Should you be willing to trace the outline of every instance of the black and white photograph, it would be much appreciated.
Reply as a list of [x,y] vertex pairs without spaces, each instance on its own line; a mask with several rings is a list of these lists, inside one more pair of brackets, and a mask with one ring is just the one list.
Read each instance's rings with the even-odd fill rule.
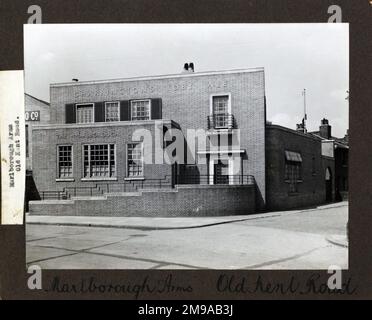
[[332,266],[349,269],[348,240],[349,79],[349,23],[180,24],[32,24],[24,26],[25,131],[26,143],[26,263],[47,269],[246,270],[325,270]]

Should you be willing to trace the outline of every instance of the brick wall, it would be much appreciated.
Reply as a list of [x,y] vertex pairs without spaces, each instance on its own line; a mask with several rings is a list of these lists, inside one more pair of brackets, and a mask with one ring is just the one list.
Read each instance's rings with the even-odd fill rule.
[[215,216],[238,215],[250,214],[255,212],[255,188],[252,186],[181,186],[173,190],[145,191],[140,195],[120,195],[108,194],[105,199],[99,198],[96,199],[56,201],[34,201],[30,202],[30,214],[35,215],[65,215],[112,216],[138,216],[161,217],[192,216]]
[[[326,200],[325,171],[328,166],[334,174],[334,159],[322,157],[321,152],[321,141],[318,139],[308,134],[302,134],[290,129],[274,125],[267,125],[266,134],[266,170],[267,210],[281,210],[323,204]],[[297,152],[301,154],[302,158],[302,182],[298,182],[298,193],[289,193],[289,183],[285,181],[285,150]]]

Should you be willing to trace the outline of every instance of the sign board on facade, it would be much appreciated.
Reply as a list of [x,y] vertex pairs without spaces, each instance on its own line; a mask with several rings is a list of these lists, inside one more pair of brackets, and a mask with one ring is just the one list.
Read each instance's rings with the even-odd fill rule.
[[321,147],[322,155],[323,156],[329,157],[333,158],[334,156],[334,141],[332,140],[323,140],[322,143]]
[[40,111],[38,110],[36,111],[26,111],[25,114],[25,120],[28,121],[40,121]]

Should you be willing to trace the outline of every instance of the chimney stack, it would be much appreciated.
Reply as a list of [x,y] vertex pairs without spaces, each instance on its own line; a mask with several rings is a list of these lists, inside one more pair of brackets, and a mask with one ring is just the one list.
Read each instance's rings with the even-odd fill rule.
[[192,63],[185,63],[183,68],[182,73],[193,73],[194,71],[194,63],[190,62]]
[[344,137],[344,140],[347,144],[349,141],[349,130],[348,128]]
[[319,128],[319,132],[320,136],[326,139],[331,139],[331,127],[327,119],[323,118],[321,121],[321,124]]
[[305,133],[304,127],[303,123],[298,124],[295,126],[297,126],[296,131],[300,132]]

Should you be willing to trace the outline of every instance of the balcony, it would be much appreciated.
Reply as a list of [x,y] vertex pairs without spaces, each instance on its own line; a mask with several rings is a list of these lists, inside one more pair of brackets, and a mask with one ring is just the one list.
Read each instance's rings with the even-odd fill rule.
[[218,130],[219,129],[232,129],[235,127],[235,123],[234,116],[231,114],[224,113],[226,114],[216,114],[208,116],[208,128],[209,130],[214,129]]

